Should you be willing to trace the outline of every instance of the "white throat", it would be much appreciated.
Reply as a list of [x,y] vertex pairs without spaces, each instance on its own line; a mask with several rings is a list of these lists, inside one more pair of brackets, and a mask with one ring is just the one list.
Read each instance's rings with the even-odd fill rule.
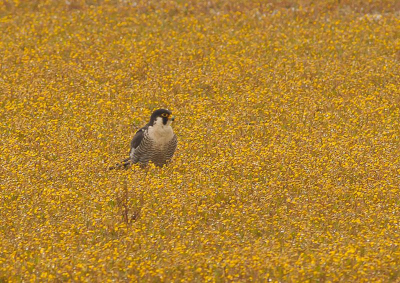
[[173,130],[171,126],[171,120],[168,120],[167,124],[165,126],[163,123],[163,119],[159,116],[155,121],[153,125],[154,126],[149,126],[149,137],[159,144],[165,144],[169,142],[173,137],[174,135]]

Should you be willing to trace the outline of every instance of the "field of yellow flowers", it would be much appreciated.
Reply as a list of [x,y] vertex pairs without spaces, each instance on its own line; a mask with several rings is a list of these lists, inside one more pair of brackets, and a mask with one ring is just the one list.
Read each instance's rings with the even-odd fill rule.
[[[0,282],[76,281],[209,282],[245,281],[300,282],[399,282],[400,276],[400,5],[396,0],[364,1],[341,0],[306,1],[217,0],[209,1],[149,0],[67,0],[2,0],[0,8]],[[172,162],[168,167],[107,171],[109,167],[127,156],[134,131],[146,124],[152,111],[162,107],[170,108],[176,117],[174,129],[179,138],[179,146]]]

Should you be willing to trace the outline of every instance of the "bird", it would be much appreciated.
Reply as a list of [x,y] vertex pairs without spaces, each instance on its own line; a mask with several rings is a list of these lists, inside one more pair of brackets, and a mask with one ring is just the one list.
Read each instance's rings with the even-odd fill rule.
[[130,144],[130,148],[129,157],[114,166],[109,168],[110,170],[122,168],[127,169],[132,165],[137,163],[142,167],[146,167],[150,161],[156,166],[162,167],[170,161],[174,154],[177,147],[178,139],[171,126],[171,125],[175,118],[172,116],[172,112],[167,109],[157,109],[152,114],[148,123],[136,132]]

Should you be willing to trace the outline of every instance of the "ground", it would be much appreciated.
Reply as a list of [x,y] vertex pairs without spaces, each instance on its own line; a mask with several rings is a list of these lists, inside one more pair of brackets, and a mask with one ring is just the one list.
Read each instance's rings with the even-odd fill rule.
[[[224,282],[229,281],[316,282],[320,281],[371,282],[400,281],[400,163],[400,6],[398,1],[254,1],[167,1],[116,1],[20,1],[2,0],[0,7],[0,281],[142,281]],[[180,141],[172,163],[163,169],[155,168],[107,171],[108,167],[128,156],[130,140],[137,129],[146,124],[153,109],[170,108],[176,117],[174,129]]]

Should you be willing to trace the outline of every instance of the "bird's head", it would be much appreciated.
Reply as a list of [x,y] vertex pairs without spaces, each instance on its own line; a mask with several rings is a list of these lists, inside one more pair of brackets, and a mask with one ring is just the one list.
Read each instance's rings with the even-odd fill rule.
[[150,124],[153,125],[157,124],[167,126],[171,125],[172,121],[174,121],[174,118],[171,111],[166,109],[158,109],[153,112],[150,119]]

